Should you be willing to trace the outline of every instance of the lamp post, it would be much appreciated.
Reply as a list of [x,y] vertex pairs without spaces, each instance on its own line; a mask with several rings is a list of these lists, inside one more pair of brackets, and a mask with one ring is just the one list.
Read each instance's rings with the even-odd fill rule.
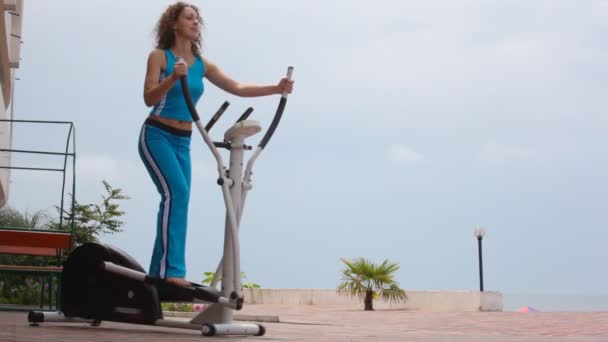
[[477,238],[478,242],[478,250],[479,268],[480,290],[482,292],[484,291],[483,280],[483,273],[482,252],[482,240],[485,234],[485,229],[482,227],[478,227],[474,232],[474,236]]

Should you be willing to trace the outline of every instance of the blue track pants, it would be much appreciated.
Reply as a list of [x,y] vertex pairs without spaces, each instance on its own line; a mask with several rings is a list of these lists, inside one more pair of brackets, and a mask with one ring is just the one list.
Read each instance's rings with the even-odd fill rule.
[[191,140],[189,136],[178,135],[158,127],[144,124],[140,133],[139,146],[139,154],[161,197],[157,220],[157,229],[149,273],[153,276],[163,278],[169,278],[173,277],[182,278],[186,277],[185,254],[188,208],[190,192],[191,174],[190,145]]

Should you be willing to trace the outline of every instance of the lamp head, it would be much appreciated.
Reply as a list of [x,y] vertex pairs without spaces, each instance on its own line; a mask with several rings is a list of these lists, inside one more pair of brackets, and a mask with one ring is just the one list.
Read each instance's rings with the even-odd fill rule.
[[479,226],[481,227],[476,228],[474,232],[474,236],[480,239],[484,237],[486,232],[484,227]]

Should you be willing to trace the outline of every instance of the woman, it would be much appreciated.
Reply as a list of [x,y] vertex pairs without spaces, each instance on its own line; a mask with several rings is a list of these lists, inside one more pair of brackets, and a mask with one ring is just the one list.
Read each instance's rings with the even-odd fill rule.
[[[201,36],[202,20],[197,7],[181,2],[169,6],[162,15],[156,27],[156,48],[149,55],[144,87],[144,100],[147,106],[154,106],[142,128],[139,141],[139,153],[161,197],[157,221],[157,233],[150,268],[150,275],[163,278],[172,283],[183,286],[188,286],[189,282],[185,280],[185,248],[187,220],[191,178],[190,145],[192,130],[192,120],[182,93],[180,78],[186,76],[193,101],[197,103],[204,91],[203,77],[224,91],[238,96],[247,97],[266,96],[286,92],[291,93],[294,83],[286,78],[281,79],[277,85],[243,84],[230,78],[216,65],[201,55]],[[175,62],[178,55],[183,61]]]

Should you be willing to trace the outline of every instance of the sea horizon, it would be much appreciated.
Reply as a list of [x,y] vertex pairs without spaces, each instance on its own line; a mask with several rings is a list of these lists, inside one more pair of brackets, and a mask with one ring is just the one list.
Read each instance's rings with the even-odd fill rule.
[[591,294],[587,295],[583,294],[536,294],[532,293],[528,294],[516,293],[503,293],[503,311],[515,311],[523,307],[529,306],[541,312],[608,312],[608,294]]

